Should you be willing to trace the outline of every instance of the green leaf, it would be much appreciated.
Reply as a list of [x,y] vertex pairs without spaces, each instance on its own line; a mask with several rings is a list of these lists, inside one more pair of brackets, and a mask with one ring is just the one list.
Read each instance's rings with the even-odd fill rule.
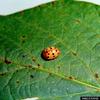
[[[91,96],[96,95],[94,96],[100,95],[100,37],[100,7],[92,4],[87,3],[70,1],[64,0],[66,1],[58,1],[47,4],[19,13],[10,16],[4,17],[0,17],[0,100],[17,100],[25,98],[34,97],[38,97],[44,100],[79,100],[81,95],[82,96],[86,95]],[[50,46],[54,46],[60,49],[61,53],[57,59],[49,61],[45,61],[41,56],[41,53],[43,49]]]

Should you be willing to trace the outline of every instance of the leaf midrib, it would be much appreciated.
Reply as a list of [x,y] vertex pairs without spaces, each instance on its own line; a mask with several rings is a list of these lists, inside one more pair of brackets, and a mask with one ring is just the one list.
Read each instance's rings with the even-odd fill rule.
[[[24,66],[21,68],[30,68],[30,69],[44,72],[50,74],[51,74],[65,80],[68,80],[79,84],[84,86],[89,87],[96,90],[100,91],[100,87],[98,87],[89,83],[81,81],[82,80],[74,79],[76,78],[71,79],[67,76],[62,75],[58,73],[56,73],[52,71],[48,70],[44,68],[42,67],[44,66],[38,66],[40,67],[31,65],[33,67],[31,69],[30,66],[30,65],[28,65],[20,64],[16,62],[12,62],[12,64],[17,64],[15,65]],[[4,61],[4,59],[2,56],[3,59],[0,59],[3,63]],[[11,73],[9,70],[8,72],[4,72],[7,73]],[[12,71],[14,72],[17,70]],[[1,74],[3,74],[2,72]],[[19,70],[19,69],[18,68],[18,70]]]

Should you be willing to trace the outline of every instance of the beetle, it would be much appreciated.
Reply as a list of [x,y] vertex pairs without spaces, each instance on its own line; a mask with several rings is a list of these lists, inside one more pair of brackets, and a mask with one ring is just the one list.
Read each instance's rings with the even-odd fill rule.
[[59,55],[60,54],[60,50],[57,48],[52,46],[52,47],[45,48],[42,52],[42,58],[46,60],[52,60],[56,59]]

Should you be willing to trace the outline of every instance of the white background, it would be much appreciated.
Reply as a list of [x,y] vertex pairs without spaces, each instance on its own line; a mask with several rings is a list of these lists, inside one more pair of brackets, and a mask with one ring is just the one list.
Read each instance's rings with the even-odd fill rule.
[[[7,15],[12,14],[16,12],[31,8],[41,4],[46,3],[52,1],[56,1],[54,0],[0,0],[0,15]],[[85,1],[92,2],[98,4],[100,4],[100,0],[75,0],[78,1]]]
[[55,1],[53,0],[0,0],[0,15],[6,15],[14,13],[22,10],[34,7],[38,5],[52,1]]

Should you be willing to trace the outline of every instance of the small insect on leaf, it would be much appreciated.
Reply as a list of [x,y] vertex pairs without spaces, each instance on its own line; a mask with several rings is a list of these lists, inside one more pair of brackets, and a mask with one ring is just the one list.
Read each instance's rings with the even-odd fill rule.
[[49,61],[49,60],[53,60],[57,58],[59,56],[60,52],[60,50],[58,48],[54,47],[49,47],[45,49],[42,51],[42,58]]

